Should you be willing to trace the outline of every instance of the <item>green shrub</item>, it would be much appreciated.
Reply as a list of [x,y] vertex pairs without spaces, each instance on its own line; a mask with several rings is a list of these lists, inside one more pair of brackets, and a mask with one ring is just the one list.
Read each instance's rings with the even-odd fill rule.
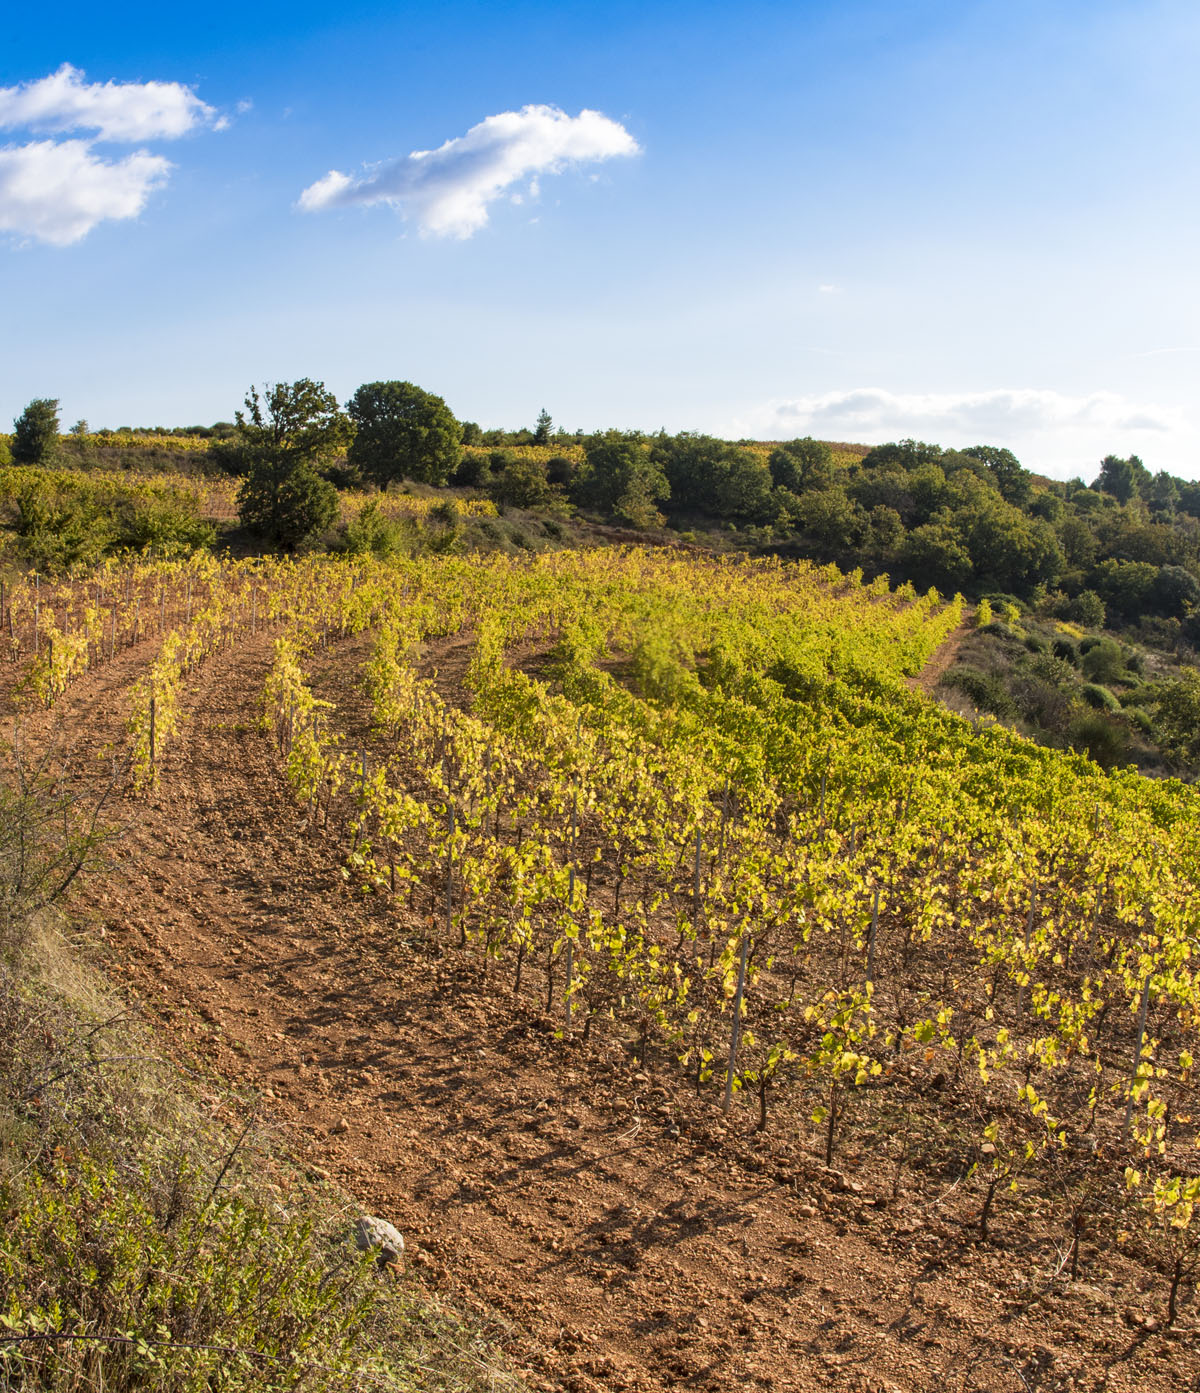
[[372,499],[364,503],[355,516],[344,526],[338,548],[351,555],[385,557],[405,554],[413,549],[413,528],[405,521],[390,520],[382,514],[378,502]]
[[1078,680],[1076,671],[1070,664],[1058,656],[1048,653],[1042,653],[1033,658],[1029,665],[1029,671],[1040,680],[1061,689],[1073,689]]
[[1126,734],[1103,714],[1096,712],[1082,715],[1073,722],[1070,731],[1070,744],[1076,749],[1086,753],[1104,768],[1112,768],[1127,759],[1128,745]]
[[1102,598],[1094,590],[1086,589],[1067,603],[1065,617],[1088,628],[1097,629],[1103,627],[1106,617],[1106,607]]
[[80,567],[94,567],[116,544],[119,536],[114,517],[88,495],[56,495],[47,489],[35,485],[21,494],[17,501],[16,531],[18,554],[35,570],[49,574],[59,574]]
[[425,534],[424,545],[430,553],[438,555],[448,555],[457,549],[461,540],[461,529],[454,527],[452,528],[443,528],[435,532]]
[[1085,676],[1092,682],[1105,683],[1120,680],[1126,668],[1125,657],[1121,645],[1112,639],[1106,638],[1091,646],[1083,654],[1081,664]]
[[1013,683],[1012,696],[1015,706],[1024,720],[1043,731],[1060,732],[1069,725],[1074,705],[1071,697],[1057,683],[1035,676],[1019,676]]
[[329,481],[321,477],[313,466],[306,461],[282,470],[271,462],[254,466],[245,478],[238,495],[239,516],[244,526],[287,550],[292,550],[305,541],[331,527],[338,515],[340,505],[337,490]]
[[1114,694],[1104,686],[1096,683],[1087,683],[1080,689],[1080,697],[1095,710],[1117,711],[1121,709],[1120,703]]
[[[102,1387],[109,1393],[152,1389],[200,1393],[211,1388],[312,1390],[356,1387],[357,1348],[377,1298],[366,1254],[337,1268],[321,1258],[308,1220],[281,1220],[253,1202],[223,1194],[206,1197],[204,1177],[181,1170],[166,1191],[145,1163],[134,1176],[87,1158],[0,1183],[0,1208],[21,1218],[0,1230],[0,1267],[5,1273],[3,1318],[9,1332],[47,1337],[0,1346],[0,1384],[49,1390]],[[175,1211],[154,1201],[174,1195]]]
[[1079,648],[1072,640],[1060,637],[1054,641],[1051,650],[1054,656],[1074,666],[1078,666],[1079,660]]
[[994,620],[978,630],[978,632],[1011,642],[1019,644],[1023,642],[1021,635],[1017,633],[1004,621]]
[[483,487],[491,477],[491,471],[489,457],[479,454],[464,454],[452,478],[452,482],[458,487]]
[[1177,758],[1192,763],[1200,763],[1200,671],[1194,668],[1185,668],[1175,677],[1156,684],[1152,689],[1152,711],[1165,749]]
[[1154,723],[1148,711],[1137,707],[1125,708],[1124,713],[1131,726],[1145,737],[1153,739],[1155,734]]
[[195,501],[182,497],[177,499],[133,499],[117,507],[115,514],[120,536],[120,543],[148,556],[170,559],[188,555],[212,546],[216,536],[215,527],[197,517]]
[[942,684],[962,692],[978,710],[991,713],[1001,718],[1011,718],[1017,714],[1017,709],[1000,677],[994,673],[987,673],[973,668],[960,668],[947,675]]

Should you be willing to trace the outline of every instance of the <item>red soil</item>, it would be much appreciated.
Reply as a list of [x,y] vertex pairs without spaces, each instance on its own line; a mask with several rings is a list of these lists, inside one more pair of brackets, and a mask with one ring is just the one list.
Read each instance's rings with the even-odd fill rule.
[[[159,1022],[178,1055],[257,1091],[293,1151],[406,1233],[414,1274],[470,1310],[505,1317],[509,1352],[536,1387],[575,1390],[955,1390],[1200,1390],[1194,1307],[1172,1333],[1134,1323],[1132,1282],[1150,1279],[1090,1252],[1085,1281],[1036,1280],[1022,1226],[998,1217],[996,1242],[981,1246],[938,1196],[892,1193],[892,1168],[873,1156],[846,1154],[844,1175],[824,1171],[810,1138],[781,1118],[757,1135],[751,1106],[738,1107],[729,1121],[680,1087],[677,1066],[667,1057],[642,1068],[619,1039],[561,1040],[530,994],[514,1002],[506,969],[484,975],[477,950],[445,948],[424,918],[384,900],[363,900],[340,876],[341,846],[309,825],[286,789],[270,739],[254,726],[271,643],[263,637],[209,660],[187,685],[188,719],[166,760],[160,792],[122,807],[130,822],[113,870],[83,887],[80,909],[108,937],[110,970]],[[124,693],[151,651],[146,644],[80,681],[60,704],[61,721],[86,758],[123,739]],[[317,656],[316,685],[353,726],[365,717],[356,679],[365,640]],[[465,653],[449,642],[435,659],[448,683]],[[1139,1312],[1161,1313],[1160,1289],[1138,1298]]]

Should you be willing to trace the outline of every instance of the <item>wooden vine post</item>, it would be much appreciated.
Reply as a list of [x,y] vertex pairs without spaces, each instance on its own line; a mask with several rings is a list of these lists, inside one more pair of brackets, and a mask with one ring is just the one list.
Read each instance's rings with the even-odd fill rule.
[[[1032,890],[1029,907],[1026,920],[1024,936],[1024,947],[1027,954],[1030,946],[1033,926],[1036,914],[1038,902],[1038,885],[1035,880]],[[1025,986],[1023,982],[1018,988],[1017,1012],[1018,1016],[1024,1012]]]
[[741,1012],[744,992],[749,946],[749,933],[744,931],[742,936],[737,983],[734,1002],[729,1056],[723,1104],[723,1113],[728,1114],[731,1108],[737,1055],[741,1034]]
[[1152,971],[1147,969],[1142,989],[1136,1034],[1135,1050],[1131,1069],[1127,1101],[1123,1122],[1123,1135],[1127,1140],[1130,1135],[1135,1089],[1141,1058],[1148,1012]]
[[[577,816],[578,804],[578,783],[576,782],[572,799],[570,842],[570,860],[568,874],[568,914],[573,923],[574,917],[574,892],[576,873]],[[574,938],[568,934],[566,944],[566,985],[565,992],[567,1021],[569,1026],[572,1017],[573,1007],[572,989],[574,977]]]
[[866,977],[866,982],[869,988],[874,983],[874,965],[879,917],[880,893],[880,888],[877,884],[874,888],[872,918],[869,936]]
[[693,914],[693,938],[698,937],[701,906],[701,877],[702,831],[698,824],[696,832],[693,878],[692,908]]

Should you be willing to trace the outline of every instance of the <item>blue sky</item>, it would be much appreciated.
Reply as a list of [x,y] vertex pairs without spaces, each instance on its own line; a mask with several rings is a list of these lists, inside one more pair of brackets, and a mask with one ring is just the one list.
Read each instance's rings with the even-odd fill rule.
[[568,428],[614,425],[875,441],[909,434],[950,444],[1005,443],[1033,468],[1090,477],[1101,454],[1139,452],[1150,467],[1200,476],[1200,273],[1197,269],[1200,7],[1192,3],[1024,3],[670,3],[283,6],[206,5],[202,20],[158,6],[24,8],[10,18],[0,69],[0,286],[8,313],[0,358],[0,421],[37,395],[60,396],[66,422],[178,425],[230,417],[251,382],[318,377],[344,398],[362,381],[404,377],[445,396],[458,416],[500,426],[530,424],[543,405]]

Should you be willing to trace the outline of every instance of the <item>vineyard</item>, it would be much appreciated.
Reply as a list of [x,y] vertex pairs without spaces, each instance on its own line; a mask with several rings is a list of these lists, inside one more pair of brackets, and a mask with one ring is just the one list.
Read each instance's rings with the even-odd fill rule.
[[[1200,1375],[1193,1330],[1200,1251],[1199,979],[1200,798],[1193,787],[1116,772],[944,712],[908,683],[967,620],[961,602],[815,567],[609,549],[515,561],[502,557],[115,564],[80,582],[23,581],[0,592],[0,639],[23,722],[36,732],[60,727],[125,780],[131,817],[168,824],[191,813],[190,760],[220,670],[231,765],[250,748],[291,806],[296,839],[351,921],[370,925],[370,952],[397,981],[435,980],[437,1009],[458,1028],[482,1013],[496,1033],[526,1022],[552,1072],[609,1080],[616,1069],[642,1100],[622,1135],[667,1149],[699,1143],[772,1181],[794,1270],[806,1222],[889,1224],[891,1251],[984,1265],[1027,1334],[991,1333],[970,1346],[941,1333],[921,1358],[977,1360],[960,1387],[1180,1388]],[[625,1309],[606,1278],[593,1331],[542,1370],[570,1387],[809,1386],[778,1371],[808,1360],[837,1386],[838,1356],[781,1333],[784,1314],[745,1340],[780,1363],[773,1384],[702,1319],[678,1369],[629,1363],[632,1334],[654,1311]],[[1053,1323],[1044,1306],[1103,1279],[1118,1284],[1138,1310],[1134,1352],[1100,1343],[1054,1365],[1016,1347]],[[924,1387],[879,1347],[871,1366]],[[330,962],[355,963],[356,945],[340,934]],[[121,952],[143,951],[114,924]]]
[[[151,504],[183,506],[200,519],[217,522],[232,522],[238,518],[237,495],[242,480],[228,475],[191,475],[149,472],[132,474],[117,470],[45,469],[9,466],[0,468],[0,506],[10,508],[31,494],[47,501],[68,502],[79,500],[110,510],[129,500]],[[404,492],[344,491],[340,494],[342,519],[354,518],[368,502],[374,503],[382,517],[393,520],[402,518],[425,519],[438,504],[438,498]],[[486,499],[454,498],[454,505],[463,516],[495,516],[495,505]]]

